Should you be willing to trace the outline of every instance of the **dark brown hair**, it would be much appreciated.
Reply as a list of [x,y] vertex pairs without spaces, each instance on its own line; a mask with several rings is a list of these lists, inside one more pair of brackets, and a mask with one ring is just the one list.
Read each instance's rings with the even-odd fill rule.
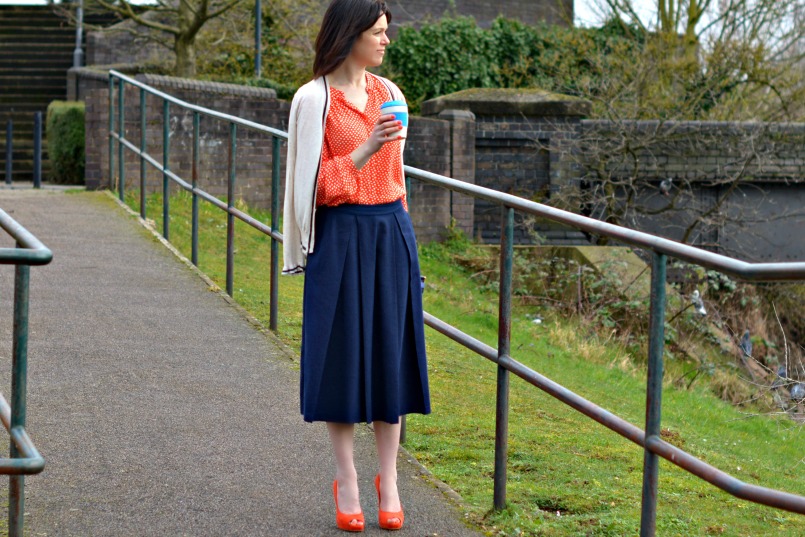
[[391,24],[391,13],[384,2],[379,0],[332,0],[325,13],[315,46],[316,51],[313,69],[315,77],[323,76],[335,70],[348,56],[357,38],[365,31],[371,28],[384,13],[388,23]]

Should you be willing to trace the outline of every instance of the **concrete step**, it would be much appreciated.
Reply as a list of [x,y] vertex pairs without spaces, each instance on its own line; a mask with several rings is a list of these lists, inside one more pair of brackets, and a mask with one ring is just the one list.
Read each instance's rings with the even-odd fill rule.
[[40,51],[48,51],[53,49],[57,49],[59,50],[66,47],[74,47],[75,44],[74,39],[70,39],[68,36],[52,43],[34,39],[29,42],[23,43],[16,42],[13,40],[6,40],[0,41],[0,49],[6,48],[15,49],[19,49],[23,44],[31,50]]
[[55,30],[75,34],[75,26],[70,25],[67,21],[62,19],[45,17],[33,18],[8,19],[4,19],[0,18],[0,32],[5,31],[18,31],[22,33],[30,33],[41,32],[45,27],[49,31]]
[[40,29],[33,33],[29,34],[13,33],[4,32],[0,29],[0,42],[15,44],[23,44],[60,45],[65,43],[74,45],[74,33],[62,33],[55,29]]
[[0,58],[7,61],[14,60],[26,60],[53,61],[58,64],[71,59],[76,46],[67,42],[61,43],[46,44],[36,43],[9,43],[0,41]]
[[58,17],[51,13],[46,12],[42,13],[31,13],[27,14],[23,13],[13,14],[15,13],[9,13],[4,10],[0,10],[0,26],[6,27],[14,25],[27,26],[31,26],[39,24],[45,27],[69,27],[66,20]]
[[[12,181],[28,181],[32,180],[34,167],[32,161],[21,162],[15,161],[12,164]],[[46,180],[51,171],[51,167],[45,163],[48,161],[43,160],[41,169],[43,180]],[[5,162],[0,162],[0,183],[4,182],[6,177]]]
[[[67,71],[72,65],[60,64],[55,62],[48,67],[22,67],[18,69],[0,69],[0,78],[6,80],[16,78],[37,78],[35,79],[62,77],[66,78]],[[56,71],[61,71],[60,73]]]
[[[0,25],[5,21],[33,20],[42,21],[56,21],[62,24],[68,25],[69,23],[65,18],[45,6],[16,6],[0,5]],[[110,13],[93,11],[89,12],[85,11],[84,16],[84,22],[91,24],[108,25],[116,23],[120,20],[116,15]]]
[[[34,140],[34,123],[32,118],[26,118],[25,124],[21,121],[14,121],[14,131],[13,135],[15,144],[19,141],[30,140]],[[3,133],[0,137],[3,139],[3,143],[5,144],[6,132],[6,127],[7,123],[4,122],[0,127]],[[42,134],[44,137],[45,131],[45,114],[43,111],[42,116]],[[5,145],[0,148],[0,152],[4,151]]]
[[[14,169],[12,175],[12,183],[31,183],[33,180],[33,170],[31,169],[20,170]],[[45,170],[43,167],[41,176],[43,183],[48,183],[50,180],[50,170]],[[5,184],[5,172],[4,168],[0,168],[0,184]]]
[[[13,124],[13,140],[16,145],[18,141],[22,144],[32,143],[34,126],[32,118],[24,123],[21,121],[15,121]],[[2,139],[4,144],[5,136],[6,134],[7,122],[3,121],[0,125],[0,139]],[[45,113],[43,113],[42,125],[43,129],[43,137],[45,134],[45,124],[46,120]],[[4,151],[4,145],[0,146],[0,152]],[[24,145],[19,146],[24,148]],[[27,139],[30,142],[26,142]]]
[[4,80],[6,76],[22,76],[45,77],[64,77],[66,80],[67,70],[73,65],[63,66],[57,66],[49,65],[39,66],[21,65],[17,67],[10,68],[2,66],[2,60],[0,60],[0,80]]
[[52,24],[46,21],[24,20],[25,21],[4,22],[0,21],[0,36],[30,35],[32,36],[37,35],[43,37],[55,35],[75,38],[76,29],[60,21],[54,21]]
[[0,79],[6,88],[28,88],[28,91],[37,91],[41,88],[66,87],[66,72],[64,77],[27,76],[4,76]]
[[23,105],[36,105],[45,107],[53,100],[64,100],[67,91],[63,88],[51,88],[46,92],[42,91],[34,95],[25,95],[18,90],[21,88],[4,88],[4,90],[0,90],[0,115],[5,111],[9,111],[18,109],[23,110],[28,108],[17,108]]
[[45,102],[45,99],[41,99],[40,102],[28,102],[5,105],[0,104],[0,120],[6,121],[2,118],[7,118],[11,114],[24,114],[32,118],[35,112],[40,111],[45,112],[50,101]]
[[26,67],[50,67],[50,64],[57,63],[61,66],[63,62],[61,49],[56,58],[56,62],[51,58],[43,54],[35,56],[31,58],[21,58],[18,56],[4,56],[0,57],[0,69],[4,69],[10,67],[15,67],[19,66]]
[[[33,119],[31,118],[24,123],[16,120],[13,124],[13,132],[12,136],[15,147],[24,148],[33,144],[33,132],[34,128]],[[3,121],[0,125],[0,140],[2,140],[2,145],[0,145],[0,153],[5,151],[5,139],[7,126],[7,122]],[[45,113],[43,113],[43,138],[45,135],[46,126],[45,128],[46,118]]]
[[[32,159],[29,159],[25,161],[14,160],[12,163],[12,180],[20,180],[20,174],[32,174],[34,167]],[[51,169],[50,165],[43,155],[43,159],[41,167],[43,173],[43,177],[45,177],[50,173]],[[0,161],[0,182],[5,180],[5,161]]]
[[[33,143],[32,139],[17,139],[16,134],[14,138],[13,155],[12,161],[15,165],[18,163],[22,165],[26,163],[30,164],[33,160]],[[4,137],[0,139],[0,163],[2,163],[2,167],[0,171],[4,170],[6,151]],[[42,148],[43,161],[46,160],[47,152],[47,144],[44,138]]]
[[44,109],[36,108],[30,110],[25,110],[17,108],[14,108],[14,110],[7,110],[3,112],[0,112],[0,118],[5,122],[6,120],[13,119],[15,123],[18,121],[33,121],[34,113],[36,112],[40,112],[44,113]]
[[37,95],[21,96],[6,96],[0,91],[0,118],[4,117],[6,112],[46,109],[52,100],[66,100],[66,89],[51,88],[52,91],[44,92],[38,92]]

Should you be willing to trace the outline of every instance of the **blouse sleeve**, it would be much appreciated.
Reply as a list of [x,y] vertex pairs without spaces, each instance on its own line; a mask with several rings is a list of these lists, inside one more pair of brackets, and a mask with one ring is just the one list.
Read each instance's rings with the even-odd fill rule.
[[318,202],[328,205],[336,205],[356,195],[360,173],[349,154],[337,156],[333,155],[326,134],[322,155],[322,160],[318,185]]

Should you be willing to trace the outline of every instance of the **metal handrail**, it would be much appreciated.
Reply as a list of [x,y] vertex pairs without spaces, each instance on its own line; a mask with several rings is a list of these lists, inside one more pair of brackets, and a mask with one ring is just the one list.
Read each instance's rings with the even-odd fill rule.
[[30,266],[48,264],[52,259],[52,253],[44,244],[0,208],[0,226],[16,243],[17,248],[0,248],[0,264],[15,264],[14,292],[11,404],[0,393],[0,420],[10,435],[10,458],[0,458],[0,474],[10,474],[9,501],[9,535],[15,537],[23,535],[24,512],[24,475],[38,474],[44,470],[45,461],[33,443],[25,428],[27,404],[27,357]]
[[[501,205],[500,290],[498,348],[492,348],[425,311],[425,324],[498,365],[494,490],[494,508],[505,508],[508,434],[508,393],[510,372],[644,448],[641,536],[653,536],[656,531],[656,504],[658,488],[658,457],[662,457],[683,469],[739,498],[805,515],[805,497],[745,483],[669,444],[660,438],[665,304],[666,267],[669,256],[748,280],[805,280],[805,262],[773,263],[750,263],[638,231],[618,226],[412,167],[405,166],[406,177]],[[605,236],[652,252],[649,356],[645,431],[587,400],[510,357],[511,316],[511,294],[514,210],[562,223],[595,234]],[[109,113],[110,123],[110,182],[114,179],[114,141],[118,140],[119,166],[119,196],[123,199],[123,147],[128,148],[141,158],[141,214],[144,218],[144,165],[148,164],[162,171],[164,184],[170,179],[193,194],[193,263],[197,264],[195,255],[198,223],[197,200],[201,197],[228,213],[227,268],[227,293],[232,291],[234,217],[272,237],[270,320],[271,329],[276,331],[278,258],[277,245],[283,240],[278,228],[279,202],[279,142],[287,139],[287,133],[182,101],[114,71],[110,71]],[[273,136],[271,227],[267,226],[233,207],[236,130],[238,124]],[[194,111],[194,148],[192,185],[169,169],[167,147],[163,147],[162,164],[145,152],[145,91],[163,99],[163,144],[167,142],[168,102]],[[198,141],[198,114],[204,114],[230,123],[228,200],[227,204],[197,187]],[[124,138],[123,83],[130,83],[141,89],[141,140],[139,148]],[[118,132],[114,132],[114,97],[115,79],[119,80],[118,99]],[[167,189],[163,188],[163,235],[167,240]]]
[[147,85],[131,77],[125,75],[115,70],[109,70],[110,75],[131,85],[145,90],[152,95],[170,103],[175,104],[194,112],[252,129],[286,140],[288,139],[288,133],[277,129],[244,119],[189,103]]
[[[271,255],[271,302],[270,329],[277,330],[278,262],[279,258],[278,241],[283,240],[279,229],[279,204],[280,142],[289,138],[286,132],[234,116],[195,105],[167,94],[114,70],[109,70],[109,148],[110,182],[114,175],[114,140],[118,141],[118,188],[120,200],[124,200],[125,183],[124,148],[128,149],[138,156],[140,161],[140,217],[146,218],[145,202],[146,164],[162,172],[163,180],[163,237],[169,241],[170,220],[169,207],[169,180],[192,194],[193,214],[191,236],[191,262],[198,265],[198,201],[202,199],[225,211],[227,215],[227,251],[226,292],[232,297],[234,289],[234,223],[237,218],[272,238]],[[257,131],[272,137],[272,223],[268,226],[235,207],[234,190],[236,168],[237,126]],[[228,186],[226,203],[197,187],[200,156],[199,145],[199,120],[202,115],[226,122],[229,126],[228,163]],[[169,125],[171,104],[193,112],[193,142],[192,178],[189,183],[169,168]],[[146,131],[145,98],[146,92],[162,100],[163,117],[162,144],[163,152],[161,163],[146,152]],[[140,89],[140,147],[125,138],[124,89],[125,83]],[[115,132],[114,91],[116,84],[118,88],[117,132]]]
[[488,188],[408,166],[405,166],[405,173],[409,177],[463,194],[513,208],[525,213],[559,222],[596,235],[602,235],[643,249],[650,250],[722,272],[746,280],[761,281],[805,279],[805,262],[759,263],[750,263],[640,231],[619,226],[535,202]]
[[52,252],[38,239],[1,209],[0,210],[0,225],[18,244],[18,248],[0,248],[0,264],[10,264],[45,265],[51,262],[52,258]]
[[[461,344],[485,358],[504,367],[519,377],[564,403],[638,445],[648,449],[683,469],[737,497],[770,506],[799,513],[805,513],[805,498],[793,494],[746,483],[692,456],[685,451],[666,442],[656,435],[652,435],[647,439],[644,431],[634,425],[558,384],[510,357],[498,357],[498,350],[478,340],[430,314],[425,312],[425,323],[432,328],[456,342]],[[754,495],[763,501],[753,500]]]

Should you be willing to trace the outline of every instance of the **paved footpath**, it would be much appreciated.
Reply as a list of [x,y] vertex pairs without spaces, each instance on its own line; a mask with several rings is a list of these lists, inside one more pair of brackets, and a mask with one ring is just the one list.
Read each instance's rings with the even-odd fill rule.
[[[26,478],[26,536],[296,536],[345,535],[335,528],[331,486],[333,464],[323,424],[305,424],[298,413],[298,367],[284,348],[260,331],[177,258],[104,194],[0,189],[0,206],[54,251],[54,262],[31,270],[28,431],[47,463],[43,474]],[[462,513],[401,455],[399,480],[407,521],[399,536],[452,536],[481,535],[461,523]],[[376,466],[371,431],[361,425],[355,442],[368,535],[389,535],[378,527],[372,481]],[[12,268],[0,265],[0,379],[9,379]],[[11,246],[0,229],[0,246]]]

